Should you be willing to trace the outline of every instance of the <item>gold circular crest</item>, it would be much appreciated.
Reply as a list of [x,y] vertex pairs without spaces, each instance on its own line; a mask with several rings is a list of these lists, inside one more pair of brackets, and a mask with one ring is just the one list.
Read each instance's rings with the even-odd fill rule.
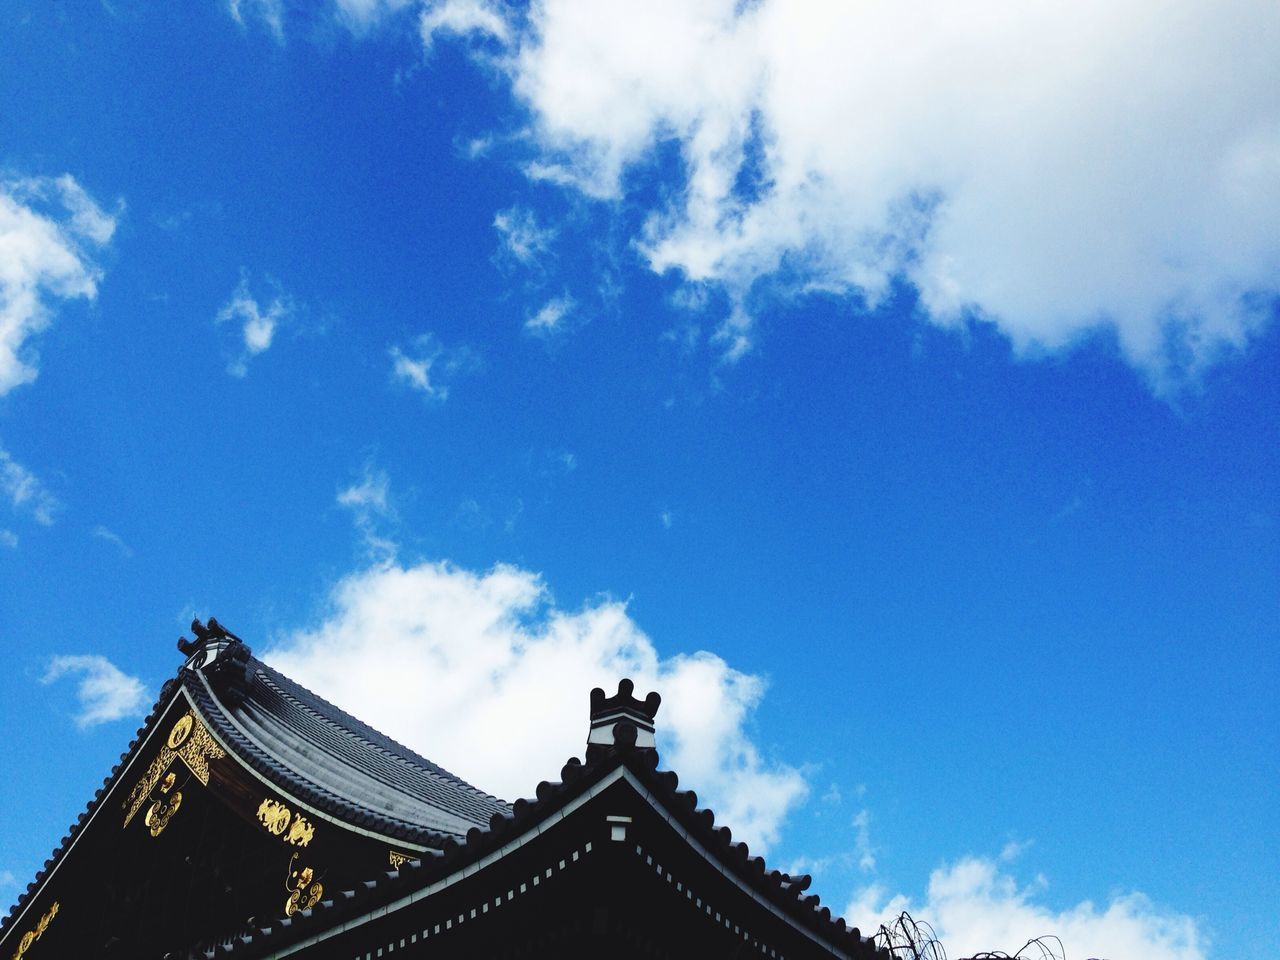
[[193,724],[192,718],[188,713],[177,721],[171,731],[167,742],[170,749],[176,749],[182,745],[190,735]]
[[149,829],[152,837],[158,837],[164,830],[181,805],[183,797],[181,791],[177,791],[167,800],[158,800],[152,803],[144,817],[144,823]]

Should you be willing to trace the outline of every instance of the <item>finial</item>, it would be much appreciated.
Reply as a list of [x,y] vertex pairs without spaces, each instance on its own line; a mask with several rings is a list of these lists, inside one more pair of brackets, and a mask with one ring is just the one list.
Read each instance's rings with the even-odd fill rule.
[[634,698],[634,683],[626,677],[619,682],[617,694],[609,698],[601,688],[592,689],[590,696],[590,726],[587,757],[588,762],[611,748],[625,750],[656,750],[654,719],[661,702],[660,694],[652,692],[642,701]]

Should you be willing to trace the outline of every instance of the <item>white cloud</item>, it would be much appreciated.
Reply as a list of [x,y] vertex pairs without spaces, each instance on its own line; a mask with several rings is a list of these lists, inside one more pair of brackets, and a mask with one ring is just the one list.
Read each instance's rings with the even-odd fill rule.
[[340,18],[353,32],[359,33],[374,27],[387,16],[413,5],[414,0],[335,0]]
[[870,841],[870,828],[871,816],[870,811],[864,808],[855,817],[852,824],[855,829],[855,854],[859,869],[865,872],[872,871],[876,868],[875,852]]
[[575,302],[569,295],[551,299],[533,315],[527,318],[523,326],[524,331],[529,334],[547,336],[563,332],[566,328],[568,318],[575,306]]
[[389,480],[385,472],[366,467],[361,480],[340,492],[337,497],[337,503],[357,511],[386,515],[389,510]]
[[247,28],[249,21],[256,19],[262,23],[277,43],[283,44],[285,38],[284,23],[284,8],[282,0],[226,0],[227,11],[237,24]]
[[54,515],[61,505],[34,473],[13,459],[5,448],[0,447],[0,492],[9,503],[14,513],[27,513],[38,523],[49,527],[54,521]]
[[337,493],[336,502],[351,511],[355,525],[372,556],[384,559],[394,557],[396,550],[396,544],[378,531],[380,521],[396,519],[390,495],[390,482],[386,473],[366,463],[359,481]]
[[295,311],[289,297],[278,292],[265,309],[251,293],[247,275],[243,272],[239,283],[226,304],[219,310],[214,322],[219,325],[229,322],[237,324],[240,342],[239,354],[228,363],[227,372],[241,378],[247,375],[249,360],[270,348],[278,328]]
[[502,44],[510,43],[511,27],[503,13],[496,5],[485,0],[442,0],[442,2],[425,2],[419,21],[419,29],[424,49],[429,51],[438,35],[472,38],[490,38]]
[[19,543],[19,537],[12,531],[5,528],[0,528],[0,545],[10,549],[16,549]]
[[394,380],[400,381],[428,399],[442,402],[449,396],[449,386],[447,380],[458,374],[474,371],[478,366],[478,360],[469,348],[463,347],[446,349],[430,334],[418,336],[406,349],[393,345],[389,351],[393,364],[392,375]]
[[53,658],[41,682],[49,684],[67,675],[78,676],[77,695],[81,709],[76,717],[76,723],[81,729],[139,713],[145,707],[146,689],[138,678],[125,674],[105,657],[98,655],[61,655]]
[[1204,960],[1209,947],[1194,918],[1162,909],[1140,893],[1113,895],[1104,906],[1087,901],[1058,911],[1040,902],[1046,885],[1043,879],[1024,889],[991,858],[969,857],[940,867],[931,874],[925,901],[917,905],[904,895],[888,896],[879,884],[863,889],[847,907],[844,917],[867,933],[891,921],[904,910],[932,925],[951,956],[969,957],[982,951],[1003,950],[1012,953],[1033,938],[1052,934],[1060,938],[1068,957],[1142,958],[1146,960]]
[[532,266],[549,251],[551,243],[556,239],[557,231],[552,227],[540,227],[532,210],[524,207],[516,206],[496,213],[493,224],[501,239],[501,254],[525,266]]
[[763,679],[737,671],[711,652],[662,658],[620,602],[600,598],[573,612],[556,607],[538,575],[504,564],[480,574],[437,562],[414,566],[382,565],[347,577],[335,587],[330,615],[314,629],[293,633],[265,655],[266,660],[305,685],[485,789],[510,798],[531,795],[540,779],[556,779],[566,757],[583,754],[588,722],[588,692],[594,685],[613,689],[620,677],[631,676],[641,693],[659,689],[664,698],[658,721],[663,761],[754,849],[763,849],[776,839],[782,819],[807,791],[799,770],[765,759],[747,732],[749,720],[766,687]]
[[103,540],[116,546],[117,548],[124,557],[132,557],[134,553],[133,549],[125,542],[121,536],[103,525],[98,525],[92,530],[92,535],[97,538]]
[[1096,329],[1113,330],[1123,353],[1160,388],[1173,386],[1246,343],[1266,321],[1280,284],[1280,98],[1280,61],[1274,51],[1280,8],[1267,0],[1230,0],[1222,4],[1136,2],[954,3],[930,0],[875,5],[793,0],[683,0],[638,4],[615,0],[549,0],[532,6],[525,23],[495,21],[497,7],[475,2],[436,4],[423,19],[424,34],[482,32],[508,45],[495,63],[532,114],[530,176],[610,199],[628,194],[628,172],[658,163],[660,148],[679,148],[681,179],[661,192],[636,242],[652,269],[725,289],[734,305],[719,331],[721,350],[731,359],[749,349],[756,334],[750,311],[752,286],[768,276],[792,292],[821,290],[874,306],[900,276],[916,287],[930,320],[945,327],[989,319],[1023,352],[1066,348]]
[[71,175],[64,175],[57,178],[28,178],[0,180],[0,396],[37,378],[36,357],[28,341],[50,323],[49,299],[95,299],[102,272],[92,257],[111,241],[120,209],[111,215],[98,206]]
[[7,870],[0,871],[0,887],[5,887],[16,886],[18,882],[15,875],[12,871],[5,869]]

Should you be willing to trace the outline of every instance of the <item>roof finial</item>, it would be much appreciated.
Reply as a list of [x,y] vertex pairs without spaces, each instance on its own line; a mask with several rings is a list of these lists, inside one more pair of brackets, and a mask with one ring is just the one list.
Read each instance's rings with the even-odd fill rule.
[[184,636],[178,638],[177,647],[184,655],[190,657],[203,645],[218,641],[240,641],[239,637],[232,633],[219,623],[214,617],[210,617],[205,625],[197,618],[193,619],[190,628],[196,639],[193,643]]
[[661,702],[660,694],[652,691],[642,702],[634,697],[634,682],[625,678],[619,682],[617,694],[608,698],[602,688],[592,689],[590,697],[590,729],[588,739],[587,756],[588,762],[611,748],[651,750],[656,749],[654,719]]

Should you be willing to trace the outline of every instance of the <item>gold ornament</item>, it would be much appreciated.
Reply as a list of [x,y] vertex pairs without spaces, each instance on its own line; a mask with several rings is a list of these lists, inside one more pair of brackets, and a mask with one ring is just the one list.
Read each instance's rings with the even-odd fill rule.
[[166,800],[162,799],[154,801],[148,809],[144,818],[144,824],[149,828],[151,837],[158,837],[164,830],[181,805],[182,801],[182,791],[176,791]]
[[300,814],[296,814],[290,826],[286,837],[286,841],[296,846],[304,847],[309,844],[314,834],[314,826]]
[[[290,877],[285,886],[289,894],[285,904],[285,914],[290,917],[303,910],[311,909],[319,902],[323,894],[323,886],[319,881],[313,882],[314,873],[311,867],[304,867],[299,870],[291,870]],[[290,861],[290,868],[298,856],[296,852]]]
[[58,914],[60,907],[60,903],[55,901],[46,912],[42,915],[34,928],[26,932],[20,939],[16,951],[12,956],[12,960],[21,960],[34,943],[41,938],[51,922]]
[[191,714],[187,713],[177,721],[171,730],[167,742],[170,749],[177,750],[187,739],[191,733],[193,725],[193,719]]
[[314,837],[315,826],[300,813],[295,813],[283,803],[266,797],[261,803],[256,814],[258,820],[269,831],[291,845],[305,848]]
[[284,833],[289,824],[292,815],[290,809],[280,802],[269,799],[264,799],[258,808],[257,815],[258,820],[272,833],[278,836]]
[[169,768],[175,759],[180,759],[204,786],[209,783],[209,760],[222,759],[227,755],[192,711],[188,711],[174,725],[167,739],[143,775],[134,786],[124,804],[126,812],[123,824],[126,828],[146,802],[162,779],[168,784]]

